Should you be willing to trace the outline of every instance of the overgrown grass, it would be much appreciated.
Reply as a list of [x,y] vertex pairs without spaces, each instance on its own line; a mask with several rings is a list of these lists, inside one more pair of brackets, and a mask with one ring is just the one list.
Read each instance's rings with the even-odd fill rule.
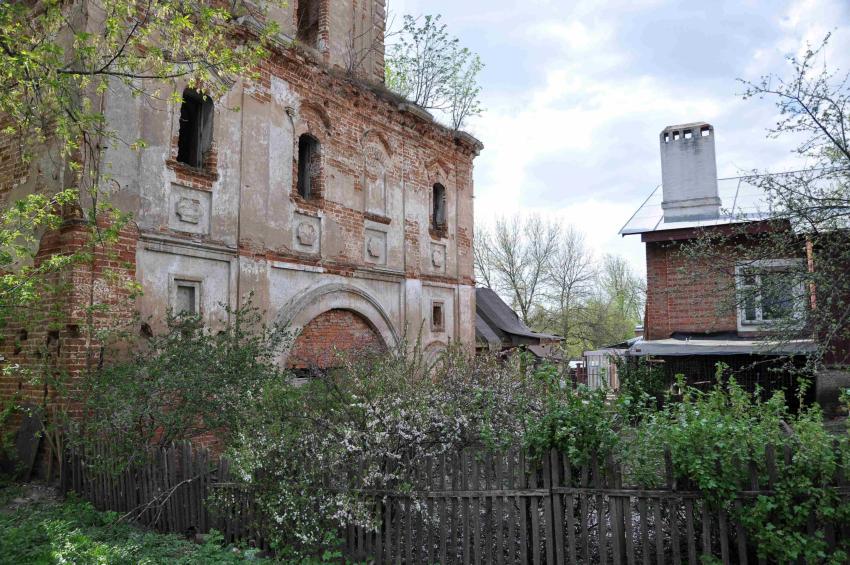
[[111,512],[99,512],[86,502],[71,498],[64,501],[43,500],[29,501],[17,505],[11,504],[14,499],[24,496],[25,490],[19,485],[1,485],[0,490],[0,564],[54,564],[63,563],[86,564],[235,564],[259,560],[254,551],[222,546],[222,536],[214,534],[207,536],[203,544],[196,544],[176,535],[165,535],[143,530],[132,525],[118,522],[118,514]]

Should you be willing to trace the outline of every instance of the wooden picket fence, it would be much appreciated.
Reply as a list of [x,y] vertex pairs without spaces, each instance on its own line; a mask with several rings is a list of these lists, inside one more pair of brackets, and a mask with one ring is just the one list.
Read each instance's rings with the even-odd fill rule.
[[[560,563],[697,564],[707,555],[726,563],[761,563],[743,527],[732,519],[754,496],[770,495],[777,477],[777,454],[768,445],[764,460],[744,463],[748,475],[732,508],[716,509],[709,505],[698,490],[675,481],[669,453],[665,455],[663,487],[649,490],[625,485],[622,466],[610,460],[592,459],[587,465],[575,467],[564,455],[553,451],[544,461],[530,461],[521,449],[498,453],[470,449],[425,460],[415,470],[405,487],[385,490],[354,489],[350,491],[374,509],[378,527],[371,529],[351,527],[342,532],[344,553],[352,560],[385,563],[429,564],[516,563],[539,565]],[[228,472],[228,462],[184,443],[158,453],[147,465],[114,476],[91,469],[81,454],[71,453],[64,474],[64,490],[74,490],[100,508],[121,511],[162,532],[204,532],[213,527],[225,533],[227,540],[248,540],[263,548],[266,544],[254,526],[254,511],[248,491],[240,489]],[[213,489],[232,488],[234,505],[226,516],[211,516],[204,503]],[[805,534],[812,535],[820,528],[829,547],[850,539],[850,524],[810,524]],[[850,496],[844,470],[837,470],[831,486],[842,498]],[[356,484],[362,464],[345,480],[336,484]],[[790,461],[792,451],[785,449],[778,456]]]
[[[120,472],[98,466],[94,461],[110,460],[107,446],[99,446],[87,453],[76,450],[68,450],[60,482],[62,493],[73,491],[82,498],[91,502],[97,509],[117,511],[128,519],[158,531],[190,535],[207,532],[212,529],[220,531],[228,542],[245,541],[265,549],[266,542],[254,527],[254,508],[246,489],[240,488],[230,472],[230,464],[226,457],[213,457],[208,450],[194,447],[190,442],[182,442],[169,448],[153,451],[144,463],[124,469]],[[227,489],[233,502],[225,512],[212,513],[208,508],[208,499],[214,490]]]

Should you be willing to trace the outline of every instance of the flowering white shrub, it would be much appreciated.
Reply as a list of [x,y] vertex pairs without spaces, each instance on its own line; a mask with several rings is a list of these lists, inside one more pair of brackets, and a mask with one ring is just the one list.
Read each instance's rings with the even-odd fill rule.
[[[426,366],[420,353],[393,353],[377,358],[341,359],[342,367],[317,377],[302,387],[283,382],[268,387],[255,423],[244,428],[229,454],[242,477],[251,484],[254,498],[268,527],[267,534],[280,548],[285,546],[306,554],[325,545],[341,525],[375,526],[374,505],[356,494],[363,491],[412,490],[412,472],[428,459],[469,446],[507,447],[521,442],[529,422],[537,418],[545,405],[544,398],[551,383],[536,374],[525,378],[516,364],[482,356],[471,359],[459,350],[451,349],[433,366]],[[425,503],[414,498],[412,503],[415,508]]]

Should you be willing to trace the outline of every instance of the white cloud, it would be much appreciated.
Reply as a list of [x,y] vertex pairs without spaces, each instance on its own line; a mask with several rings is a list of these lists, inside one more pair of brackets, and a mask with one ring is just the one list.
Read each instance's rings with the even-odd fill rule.
[[[732,0],[707,4],[665,0],[579,0],[569,3],[553,0],[526,2],[487,0],[391,0],[391,10],[401,13],[442,13],[451,31],[480,51],[487,66],[484,76],[484,104],[488,111],[469,128],[486,146],[475,164],[476,221],[491,222],[495,217],[520,212],[538,212],[573,224],[587,234],[587,241],[598,253],[613,252],[625,255],[639,271],[644,269],[643,248],[638,237],[620,238],[618,230],[661,179],[657,135],[665,125],[701,120],[712,122],[717,132],[718,173],[729,177],[752,168],[787,169],[800,165],[791,151],[793,139],[765,140],[765,129],[775,123],[775,110],[769,101],[741,101],[737,76],[756,79],[764,73],[787,73],[786,54],[799,52],[807,40],[816,45],[828,31],[835,31],[827,61],[850,71],[850,11],[845,0],[788,0],[782,3]],[[693,25],[701,41],[689,41],[687,35],[672,37],[683,24]],[[728,40],[741,51],[721,50]],[[715,63],[709,71],[701,72],[706,63]],[[670,41],[658,41],[671,33]]]

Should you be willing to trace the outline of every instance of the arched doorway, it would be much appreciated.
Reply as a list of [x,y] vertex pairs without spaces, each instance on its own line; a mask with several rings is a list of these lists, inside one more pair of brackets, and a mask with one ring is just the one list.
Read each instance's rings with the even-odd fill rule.
[[341,366],[346,359],[385,352],[387,347],[382,337],[365,317],[348,309],[337,308],[325,311],[314,318],[304,326],[294,343],[287,360],[287,367],[298,372],[308,372],[314,370],[325,370]]

